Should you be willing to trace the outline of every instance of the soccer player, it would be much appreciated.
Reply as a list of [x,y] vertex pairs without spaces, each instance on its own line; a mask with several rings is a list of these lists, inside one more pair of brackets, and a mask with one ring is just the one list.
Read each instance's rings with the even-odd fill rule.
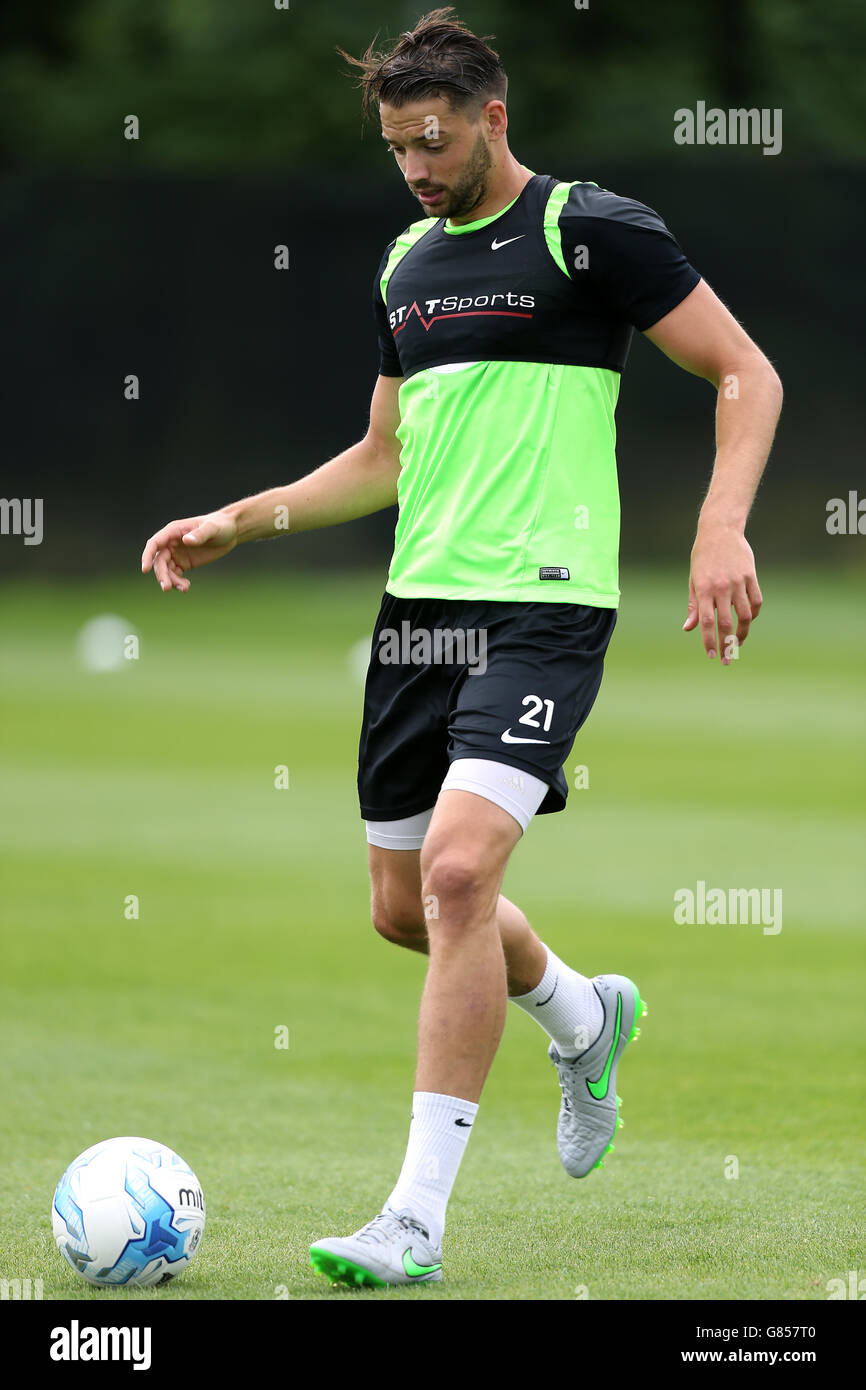
[[311,1263],[331,1279],[358,1284],[419,1283],[440,1280],[446,1207],[503,1027],[509,998],[545,1030],[561,1090],[557,1148],[567,1173],[581,1179],[601,1164],[618,1124],[615,1069],[644,1009],[636,984],[622,974],[586,977],[554,955],[500,890],[508,859],[535,814],[563,810],[568,790],[561,766],[597,695],[618,605],[619,508],[614,443],[614,408],[634,327],[681,367],[716,387],[717,455],[692,546],[686,631],[699,627],[706,655],[726,665],[760,609],[761,595],[745,525],[781,410],[781,385],[772,366],[693,267],[654,210],[596,186],[532,172],[512,155],[507,140],[506,77],[497,54],[446,7],[424,17],[389,50],[357,58],[365,110],[377,108],[388,150],[424,213],[387,246],[373,282],[380,366],[366,437],[304,478],[206,514],[174,522],[150,537],[141,560],[165,591],[189,589],[188,571],[227,554],[237,543],[282,533],[274,518],[288,512],[290,532],[335,525],[398,503],[394,553],[372,645],[360,743],[358,784],[369,849],[373,924],[387,940],[430,957],[420,1010],[416,1080],[405,1163],[380,1212],[352,1235],[316,1241]]

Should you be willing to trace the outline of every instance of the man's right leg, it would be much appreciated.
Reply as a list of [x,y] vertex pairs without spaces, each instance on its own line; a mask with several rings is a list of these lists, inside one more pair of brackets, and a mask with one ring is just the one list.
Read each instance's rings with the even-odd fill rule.
[[[368,847],[371,888],[371,916],[374,927],[384,939],[423,954],[428,954],[427,926],[421,886],[420,850],[389,850],[370,843]],[[518,906],[499,894],[496,918],[505,957],[509,996],[525,994],[538,985],[547,965],[547,951]]]
[[[548,1056],[555,1063],[562,1091],[557,1137],[560,1159],[569,1175],[581,1178],[600,1165],[621,1122],[618,1115],[620,1100],[613,1085],[606,1085],[611,1062],[617,1061],[625,1044],[641,1034],[636,1022],[647,1011],[634,983],[621,975],[602,975],[590,980],[563,963],[538,937],[519,908],[500,894],[496,917],[505,959],[508,997],[543,1028],[551,1040]],[[370,843],[371,914],[375,928],[387,940],[425,954],[428,949],[419,863],[420,851],[387,849]],[[620,993],[622,1017],[615,1006]]]
[[[591,1044],[601,1027],[602,1009],[591,981],[562,963],[537,936],[521,909],[500,893],[496,918],[505,957],[508,995],[535,1019],[557,1046],[561,1056],[575,1056]],[[374,927],[386,940],[420,953],[428,954],[427,928],[421,885],[420,850],[396,850],[368,844],[371,887],[371,915]]]

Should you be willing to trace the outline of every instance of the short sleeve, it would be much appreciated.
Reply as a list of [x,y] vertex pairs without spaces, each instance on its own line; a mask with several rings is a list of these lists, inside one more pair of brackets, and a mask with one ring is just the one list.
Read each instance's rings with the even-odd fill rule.
[[384,255],[375,276],[373,288],[373,309],[377,332],[379,359],[379,375],[398,377],[404,375],[402,369],[391,329],[388,320],[387,308],[381,292],[381,279],[394,242],[390,245]]
[[563,259],[573,281],[585,273],[596,295],[621,318],[644,332],[677,306],[702,279],[656,211],[638,202],[583,183],[573,187],[559,217]]

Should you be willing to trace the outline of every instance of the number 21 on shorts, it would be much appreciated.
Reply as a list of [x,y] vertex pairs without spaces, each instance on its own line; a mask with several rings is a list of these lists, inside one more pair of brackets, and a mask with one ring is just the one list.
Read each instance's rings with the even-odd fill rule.
[[[529,710],[519,718],[518,722],[536,729],[541,727],[545,732],[550,730],[554,709],[554,701],[550,699],[543,699],[534,694],[523,697],[522,706],[532,706]],[[537,716],[544,707],[546,711],[543,724],[539,723]]]

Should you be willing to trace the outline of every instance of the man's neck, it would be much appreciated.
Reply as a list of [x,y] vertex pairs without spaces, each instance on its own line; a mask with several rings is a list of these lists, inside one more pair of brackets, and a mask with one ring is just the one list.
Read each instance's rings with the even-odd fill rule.
[[509,154],[507,164],[503,166],[494,184],[483,201],[468,214],[456,218],[448,217],[448,224],[455,226],[465,225],[493,216],[511,203],[519,194],[534,175]]

